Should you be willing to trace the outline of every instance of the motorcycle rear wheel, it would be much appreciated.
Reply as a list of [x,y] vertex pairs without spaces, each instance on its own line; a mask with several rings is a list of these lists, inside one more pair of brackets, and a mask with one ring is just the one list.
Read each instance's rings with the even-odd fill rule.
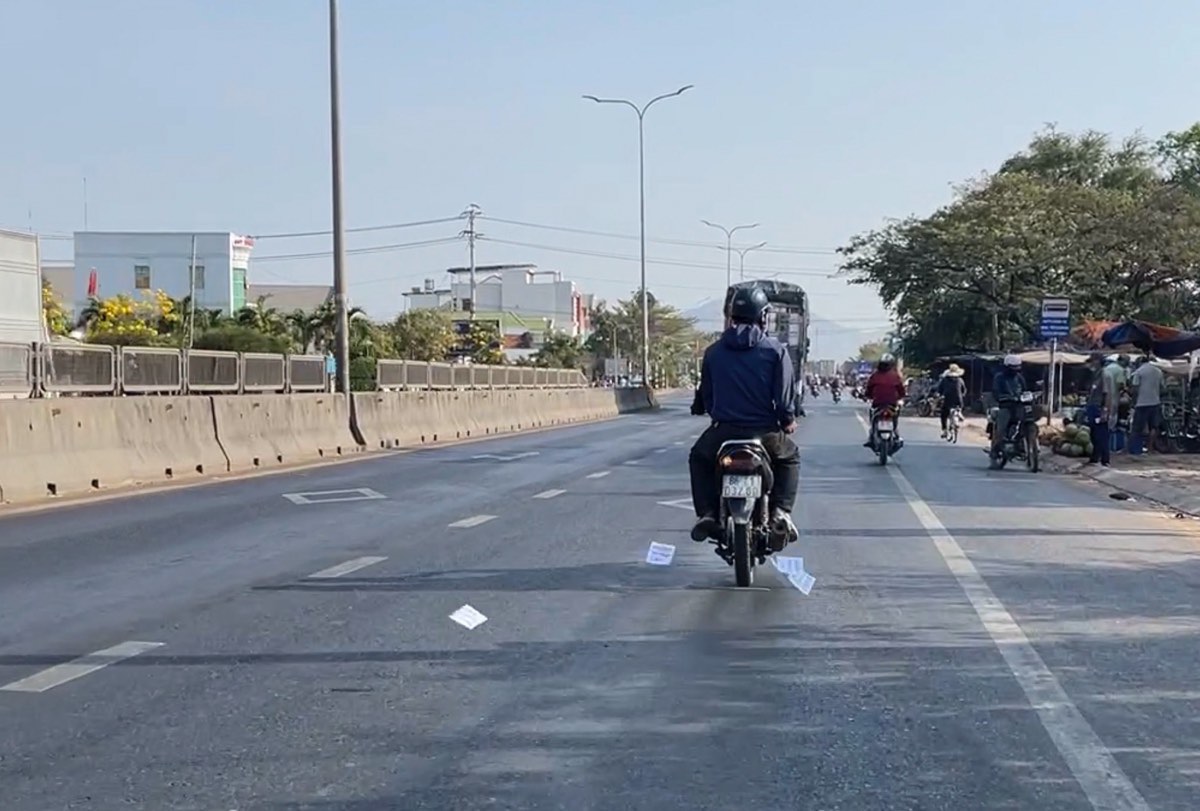
[[752,585],[753,579],[754,564],[749,536],[749,524],[733,524],[732,529],[735,580],[737,587],[748,587]]

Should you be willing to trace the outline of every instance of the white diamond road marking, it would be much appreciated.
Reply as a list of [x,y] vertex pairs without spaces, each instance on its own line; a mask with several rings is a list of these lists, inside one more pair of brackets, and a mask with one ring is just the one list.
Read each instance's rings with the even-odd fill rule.
[[467,603],[454,612],[448,615],[451,620],[470,630],[472,630],[487,621],[487,617]]
[[452,528],[467,528],[474,527],[495,519],[497,516],[493,515],[481,514],[458,520],[447,525]]
[[586,479],[597,479],[602,478],[609,475],[611,471],[605,470],[586,475]]
[[[886,470],[958,582],[978,616],[1076,780],[1095,809],[1106,811],[1150,811],[1150,807],[1037,652],[1020,626],[994,592],[952,535],[903,473],[896,466],[888,466]],[[870,427],[861,413],[855,414],[866,432]]]
[[350,560],[338,565],[330,567],[309,575],[306,579],[328,579],[337,578],[387,560],[384,556],[365,556]]
[[538,499],[550,499],[567,492],[563,489],[549,489],[536,494],[531,498]]
[[355,488],[357,489],[306,492],[298,493],[287,493],[281,494],[284,498],[297,505],[308,504],[318,504],[382,499],[386,499],[386,496],[369,488]]
[[25,678],[0,687],[0,691],[40,693],[87,675],[115,663],[163,646],[165,643],[153,642],[127,641],[114,646],[47,669]]

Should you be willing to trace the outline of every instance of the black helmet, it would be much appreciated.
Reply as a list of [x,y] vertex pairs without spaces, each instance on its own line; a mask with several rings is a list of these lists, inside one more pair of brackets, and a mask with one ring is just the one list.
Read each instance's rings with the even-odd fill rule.
[[769,301],[766,293],[759,286],[736,289],[730,301],[729,308],[729,316],[733,322],[755,324],[760,324],[764,322],[769,308]]

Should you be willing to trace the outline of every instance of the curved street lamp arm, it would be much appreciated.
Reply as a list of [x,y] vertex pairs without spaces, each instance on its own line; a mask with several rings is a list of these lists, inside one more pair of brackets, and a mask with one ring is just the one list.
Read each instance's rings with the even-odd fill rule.
[[625,99],[617,99],[601,98],[591,95],[583,95],[583,99],[591,100],[597,103],[604,104],[622,104],[628,106],[633,109],[640,118],[644,113],[632,102]]
[[673,92],[660,95],[652,99],[643,106],[638,115],[644,115],[645,113],[652,105],[661,100],[681,95],[686,91],[694,87],[694,85],[686,85]]

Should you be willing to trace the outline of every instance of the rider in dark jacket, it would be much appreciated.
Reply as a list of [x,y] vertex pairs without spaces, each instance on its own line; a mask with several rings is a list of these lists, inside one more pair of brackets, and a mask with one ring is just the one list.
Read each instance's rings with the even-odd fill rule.
[[997,458],[1012,419],[1018,418],[1013,414],[1015,407],[1020,406],[1020,397],[1027,389],[1025,381],[1021,373],[1021,358],[1014,354],[1009,354],[1004,359],[1002,370],[996,374],[993,380],[992,393],[997,405],[996,419],[993,425],[993,432],[990,455],[992,467],[998,467]]
[[724,441],[757,437],[771,458],[775,484],[771,494],[772,514],[772,533],[779,549],[797,534],[790,515],[799,486],[799,451],[789,436],[796,427],[793,365],[785,347],[764,331],[769,305],[766,293],[757,287],[738,288],[729,304],[730,327],[705,352],[701,370],[700,399],[713,422],[692,447],[689,459],[692,494],[697,520],[691,534],[695,541],[704,541],[719,534],[719,482],[716,467],[718,449]]

